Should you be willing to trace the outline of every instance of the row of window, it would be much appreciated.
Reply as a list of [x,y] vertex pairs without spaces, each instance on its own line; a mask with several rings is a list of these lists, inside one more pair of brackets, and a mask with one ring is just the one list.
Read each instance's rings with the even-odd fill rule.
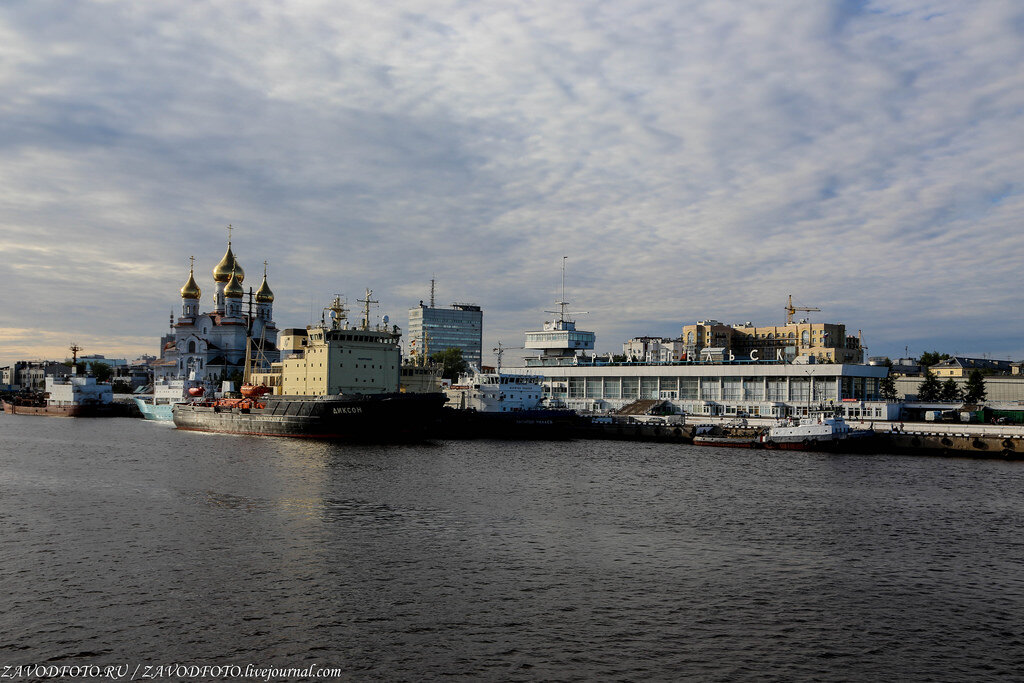
[[837,400],[844,398],[875,399],[879,394],[879,380],[874,378],[833,378],[825,379],[785,378],[711,378],[643,377],[570,377],[566,379],[547,383],[545,391],[554,397],[620,399],[657,399],[667,395],[685,400],[799,402]]

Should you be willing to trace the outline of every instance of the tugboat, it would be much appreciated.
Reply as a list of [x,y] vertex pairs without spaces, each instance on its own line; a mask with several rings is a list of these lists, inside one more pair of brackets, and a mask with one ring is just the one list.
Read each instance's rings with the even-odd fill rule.
[[386,315],[382,325],[369,325],[372,291],[367,288],[363,322],[354,328],[347,324],[345,306],[338,297],[323,311],[331,313],[331,320],[306,330],[306,346],[263,373],[253,373],[247,353],[245,379],[240,396],[218,398],[175,404],[172,409],[174,423],[179,429],[240,434],[370,441],[423,439],[439,417],[446,398],[443,393],[400,393],[401,356],[398,344],[401,336],[397,325],[388,330]]
[[771,427],[759,440],[761,447],[780,450],[829,451],[853,451],[867,447],[873,439],[875,433],[871,430],[852,430],[841,416],[822,413],[803,420],[791,418]]

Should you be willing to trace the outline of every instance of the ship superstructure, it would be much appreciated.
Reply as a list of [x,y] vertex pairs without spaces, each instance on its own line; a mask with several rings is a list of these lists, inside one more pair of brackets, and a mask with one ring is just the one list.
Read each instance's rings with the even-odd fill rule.
[[307,329],[305,344],[300,345],[302,349],[285,358],[281,364],[280,394],[305,395],[372,394],[395,392],[399,390],[401,371],[400,329],[396,326],[388,327],[387,323],[370,325],[370,306],[378,302],[372,300],[372,291],[367,288],[365,298],[359,301],[364,304],[363,316],[360,324],[353,326],[348,325],[346,306],[338,295],[324,311],[330,321],[322,319],[321,324]]
[[500,372],[481,372],[475,371],[461,375],[458,382],[445,389],[450,407],[481,412],[514,412],[538,409],[544,396],[541,378],[531,375]]

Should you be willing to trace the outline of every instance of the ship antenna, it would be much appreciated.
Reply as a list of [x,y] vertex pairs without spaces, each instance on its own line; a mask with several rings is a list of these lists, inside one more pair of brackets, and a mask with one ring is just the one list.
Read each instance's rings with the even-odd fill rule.
[[508,347],[503,345],[500,340],[497,347],[493,349],[497,359],[497,373],[500,374],[501,372],[502,361],[504,352],[511,349],[522,349],[525,347]]
[[370,308],[371,304],[376,304],[380,302],[372,299],[371,300],[372,290],[367,287],[365,297],[367,298],[357,301],[364,304],[364,309],[363,330],[369,330]]
[[562,261],[561,288],[561,300],[555,302],[559,307],[560,311],[545,311],[546,313],[559,314],[559,322],[564,322],[567,315],[572,316],[587,313],[586,311],[576,312],[566,312],[566,308],[568,303],[565,299],[565,267],[568,256],[563,256]]
[[561,277],[561,299],[558,303],[560,307],[560,320],[564,321],[565,313],[565,308],[567,304],[565,300],[565,276],[567,256],[563,256],[562,260]]
[[345,305],[341,300],[341,295],[337,293],[334,299],[330,306],[323,309],[321,320],[321,326],[326,328],[325,318],[324,314],[329,311],[332,312],[332,317],[331,330],[337,330],[342,329],[342,322],[346,317]]

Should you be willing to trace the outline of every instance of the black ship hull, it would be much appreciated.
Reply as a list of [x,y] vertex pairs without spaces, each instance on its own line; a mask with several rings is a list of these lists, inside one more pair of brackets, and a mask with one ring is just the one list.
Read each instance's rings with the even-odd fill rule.
[[577,437],[581,422],[576,413],[568,410],[528,410],[497,413],[450,408],[444,408],[435,435],[442,439],[559,440],[571,439]]
[[391,393],[387,394],[330,396],[322,397],[286,396],[265,397],[260,406],[231,405],[204,403],[178,403],[173,407],[173,420],[178,429],[235,434],[383,442],[421,439],[427,437],[437,421],[446,398],[442,393],[417,394]]

